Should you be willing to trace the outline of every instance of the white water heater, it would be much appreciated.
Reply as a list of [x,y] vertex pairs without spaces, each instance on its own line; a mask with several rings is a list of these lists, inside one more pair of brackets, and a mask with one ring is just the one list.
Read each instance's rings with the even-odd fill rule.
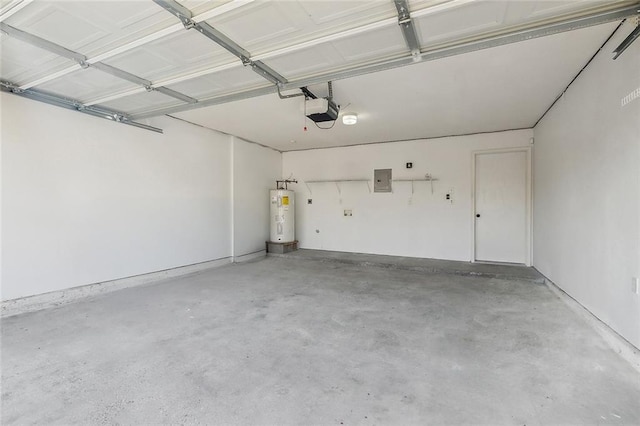
[[274,190],[270,190],[270,242],[291,242],[295,241],[295,225],[294,221],[295,215],[295,194],[293,190],[278,189]]

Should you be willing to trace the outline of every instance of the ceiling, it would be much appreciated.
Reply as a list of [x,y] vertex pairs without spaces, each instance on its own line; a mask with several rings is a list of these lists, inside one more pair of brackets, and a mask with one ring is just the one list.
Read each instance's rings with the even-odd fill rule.
[[[333,85],[334,98],[342,107],[342,112],[357,112],[358,123],[349,127],[338,120],[331,130],[319,130],[310,119],[305,120],[302,106],[305,101],[301,97],[283,100],[274,94],[173,114],[180,118],[273,147],[281,151],[466,134],[532,127],[540,117],[616,27],[613,23],[469,53],[337,81]],[[310,86],[311,91],[326,95],[326,85]],[[318,123],[324,128],[332,123]]]
[[[0,0],[1,90],[152,130],[147,118],[167,114],[282,150],[345,145],[531,127],[622,20],[637,11],[639,1],[563,0],[370,0],[209,1],[191,0],[86,0],[80,1]],[[303,96],[281,100],[276,93],[276,82],[285,94],[296,94],[303,85],[319,96],[327,96],[327,81],[333,81],[334,100],[346,111],[358,113],[359,123],[348,127],[338,121],[331,130],[320,130],[302,113]]]

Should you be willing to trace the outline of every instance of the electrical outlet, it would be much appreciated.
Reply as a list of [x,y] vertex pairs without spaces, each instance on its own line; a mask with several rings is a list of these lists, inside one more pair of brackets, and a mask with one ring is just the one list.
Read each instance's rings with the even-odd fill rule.
[[445,200],[452,204],[453,202],[453,193],[454,191],[452,187],[445,195]]
[[640,294],[640,278],[636,277],[633,277],[632,280],[632,293],[636,294]]
[[354,215],[352,215],[352,210],[346,210],[345,208],[344,212],[344,216],[346,217],[350,217]]

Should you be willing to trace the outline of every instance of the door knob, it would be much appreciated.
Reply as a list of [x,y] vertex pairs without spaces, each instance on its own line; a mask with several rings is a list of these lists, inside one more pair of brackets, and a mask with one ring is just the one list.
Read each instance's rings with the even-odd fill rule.
[[479,218],[480,216],[480,214],[476,214],[476,217]]

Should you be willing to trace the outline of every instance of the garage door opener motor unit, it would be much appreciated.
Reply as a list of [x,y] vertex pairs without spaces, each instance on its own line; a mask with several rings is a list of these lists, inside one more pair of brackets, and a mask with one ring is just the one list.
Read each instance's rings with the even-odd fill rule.
[[285,95],[282,94],[278,85],[278,94],[281,99],[287,99],[299,96],[304,96],[304,102],[301,106],[301,111],[303,111],[306,117],[316,123],[332,121],[336,121],[340,111],[340,106],[333,101],[333,93],[332,82],[328,81],[328,96],[324,97],[319,97],[306,87],[300,87],[300,93]]
[[321,122],[334,121],[337,119],[339,111],[339,106],[334,103],[331,98],[319,98],[317,99],[313,99],[307,100],[305,108],[307,117],[315,122]]

